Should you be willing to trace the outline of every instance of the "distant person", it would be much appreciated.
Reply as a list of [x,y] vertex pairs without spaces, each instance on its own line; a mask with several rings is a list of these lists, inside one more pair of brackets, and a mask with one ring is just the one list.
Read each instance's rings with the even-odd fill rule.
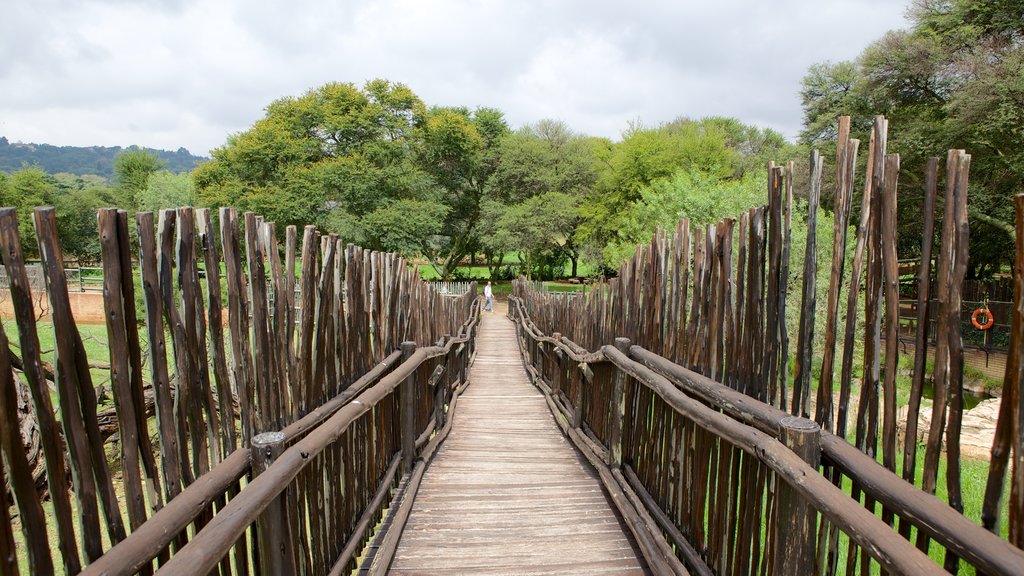
[[485,302],[484,309],[489,311],[493,314],[493,293],[490,280],[488,281],[483,291],[486,300]]

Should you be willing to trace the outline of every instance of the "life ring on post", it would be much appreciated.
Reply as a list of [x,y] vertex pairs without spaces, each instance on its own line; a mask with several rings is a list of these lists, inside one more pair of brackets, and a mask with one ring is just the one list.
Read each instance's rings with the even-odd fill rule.
[[[994,324],[994,317],[988,308],[978,308],[972,313],[971,322],[975,328],[981,330],[989,330]],[[985,319],[984,323],[979,321],[979,317],[983,317]]]

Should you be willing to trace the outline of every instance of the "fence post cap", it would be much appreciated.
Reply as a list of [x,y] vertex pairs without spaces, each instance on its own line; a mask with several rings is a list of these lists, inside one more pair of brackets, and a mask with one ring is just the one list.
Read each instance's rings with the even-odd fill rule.
[[252,437],[251,442],[252,446],[262,446],[280,443],[285,441],[285,433],[278,431],[274,431],[270,432],[265,432]]
[[797,432],[807,432],[811,433],[820,431],[820,426],[812,420],[798,416],[786,416],[780,420],[780,427]]

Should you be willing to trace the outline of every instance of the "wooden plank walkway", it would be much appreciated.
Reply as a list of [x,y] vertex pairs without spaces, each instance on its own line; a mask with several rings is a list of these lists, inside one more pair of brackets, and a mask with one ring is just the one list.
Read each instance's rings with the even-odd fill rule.
[[470,384],[458,402],[452,430],[425,473],[391,567],[393,574],[645,574],[646,567],[628,532],[608,501],[595,474],[557,427],[542,394],[529,381],[516,345],[514,325],[500,313],[484,313]]

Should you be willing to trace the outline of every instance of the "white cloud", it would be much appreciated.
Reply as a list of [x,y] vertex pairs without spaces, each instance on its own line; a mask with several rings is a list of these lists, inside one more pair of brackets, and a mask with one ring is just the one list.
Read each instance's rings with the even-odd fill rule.
[[562,119],[581,132],[616,137],[632,119],[653,125],[680,116],[726,115],[779,129],[792,138],[800,128],[799,80],[812,62],[852,58],[886,30],[904,26],[900,3],[887,0],[845,0],[823,3],[808,0],[685,2],[663,0],[639,4],[608,1],[560,0],[527,3],[508,0],[367,0],[348,2],[247,0],[173,0],[78,2],[67,0],[15,0],[0,23],[0,134],[13,140],[68,144],[141,145],[165,148],[186,147],[199,154],[223,143],[226,135],[248,128],[274,98],[300,93],[329,81],[363,82],[376,76],[406,83],[429,104],[498,107],[514,126],[550,117]]

